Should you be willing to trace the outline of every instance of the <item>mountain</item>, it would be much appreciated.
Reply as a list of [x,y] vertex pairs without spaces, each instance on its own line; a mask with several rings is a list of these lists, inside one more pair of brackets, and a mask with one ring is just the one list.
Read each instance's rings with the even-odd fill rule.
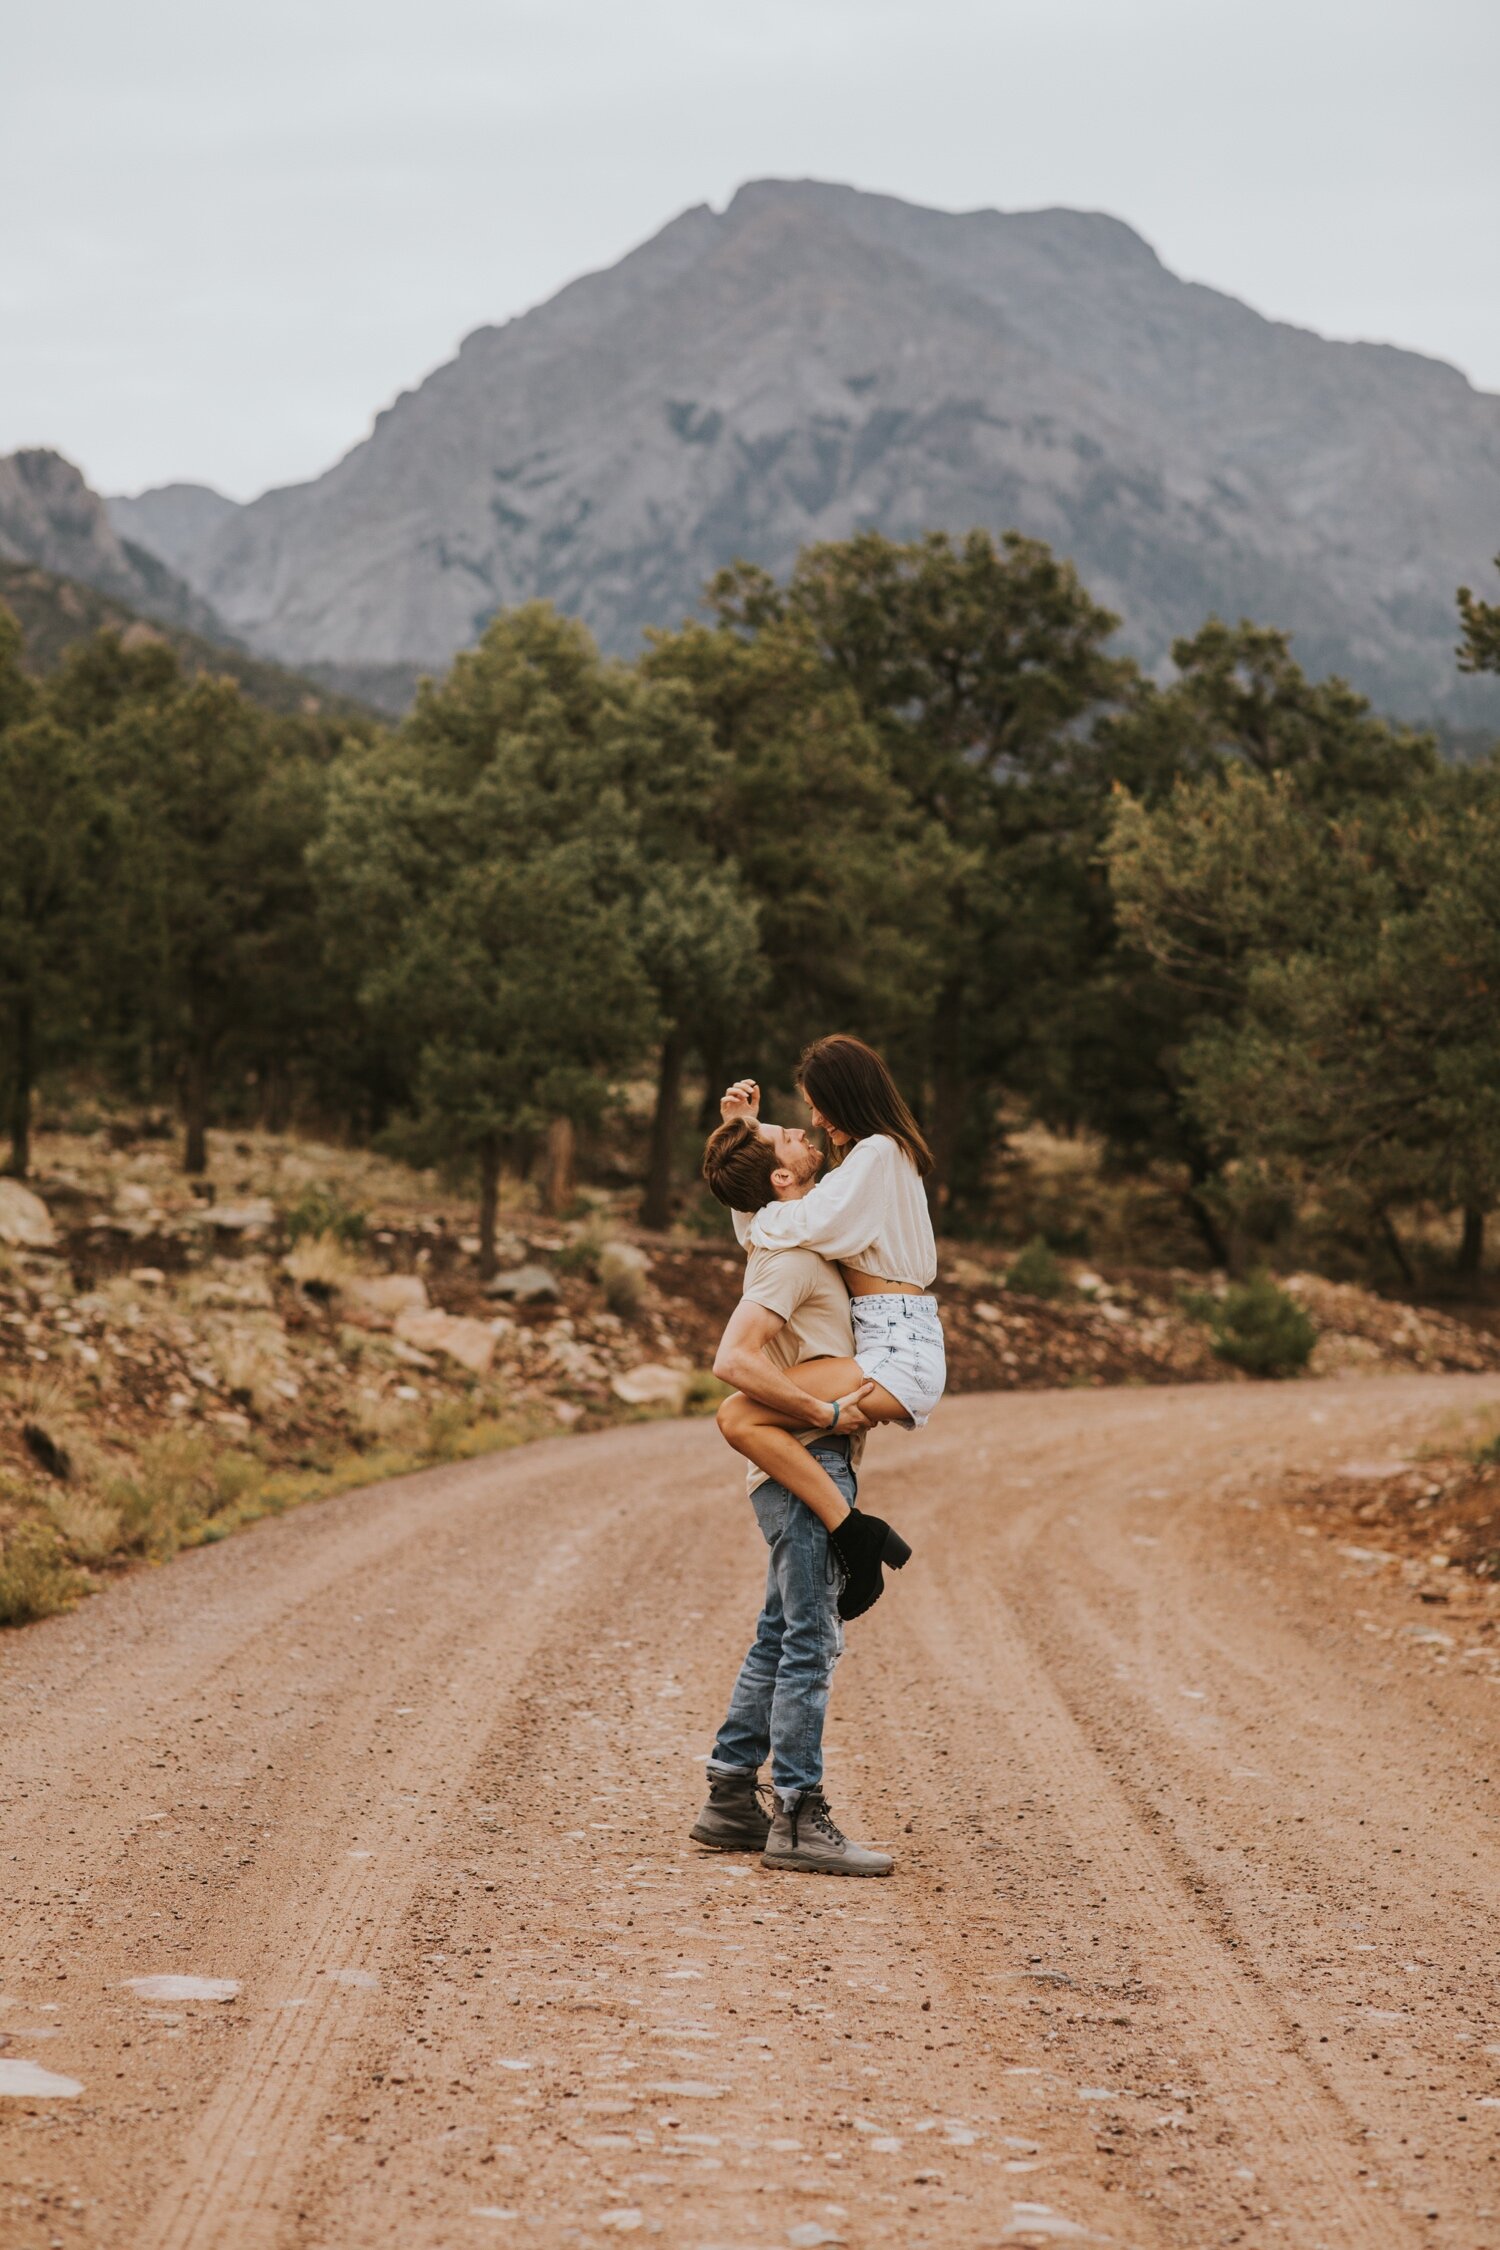
[[188,578],[215,535],[239,510],[239,504],[208,486],[189,483],[178,483],[156,488],[144,498],[109,498],[104,503],[110,522],[121,536],[150,550],[184,579]]
[[370,436],[323,476],[236,508],[199,488],[170,487],[116,507],[132,541],[168,558],[249,645],[301,666],[436,666],[474,638],[497,608],[539,594],[584,617],[614,650],[694,609],[705,576],[738,555],[784,572],[801,545],[873,525],[895,536],[1013,526],[1049,540],[1124,619],[1124,642],[1151,665],[1210,612],[1290,627],[1309,670],[1341,670],[1388,710],[1479,716],[1486,683],[1460,683],[1453,666],[1455,585],[1484,584],[1500,537],[1500,404],[1442,363],[1384,346],[1329,342],[1171,274],[1141,238],[1113,218],[1071,211],[943,213],[838,186],[769,180],[743,188],[723,214],[693,208],[610,270],[585,277],[526,315],[467,337],[456,358],[378,416]]
[[90,584],[58,575],[35,564],[0,560],[0,604],[12,611],[21,626],[25,669],[40,676],[54,670],[70,646],[106,628],[120,633],[129,647],[147,639],[168,643],[187,673],[233,678],[251,699],[274,712],[366,721],[374,715],[367,702],[329,691],[325,685],[250,654],[143,617]]
[[142,545],[119,533],[102,498],[90,488],[76,466],[54,451],[33,447],[0,459],[0,562],[32,564],[55,576],[85,583],[128,608],[175,629],[235,645],[233,634],[208,604],[168,564],[155,544]]

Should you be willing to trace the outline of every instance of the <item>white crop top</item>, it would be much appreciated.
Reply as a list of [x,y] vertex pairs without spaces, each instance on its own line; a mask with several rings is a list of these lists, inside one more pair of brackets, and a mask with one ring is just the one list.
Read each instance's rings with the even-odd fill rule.
[[766,1249],[804,1247],[863,1272],[925,1291],[930,1289],[938,1271],[935,1241],[922,1178],[898,1143],[881,1133],[855,1142],[839,1165],[798,1200],[769,1203],[753,1215],[734,1213],[738,1241]]

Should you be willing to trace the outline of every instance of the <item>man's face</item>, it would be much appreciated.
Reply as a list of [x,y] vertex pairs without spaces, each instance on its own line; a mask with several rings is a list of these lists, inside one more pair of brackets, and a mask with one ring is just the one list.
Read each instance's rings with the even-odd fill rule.
[[788,1174],[794,1187],[803,1187],[814,1178],[823,1160],[822,1151],[809,1141],[807,1133],[800,1127],[786,1127],[758,1121],[756,1127],[759,1136],[771,1145],[778,1169]]

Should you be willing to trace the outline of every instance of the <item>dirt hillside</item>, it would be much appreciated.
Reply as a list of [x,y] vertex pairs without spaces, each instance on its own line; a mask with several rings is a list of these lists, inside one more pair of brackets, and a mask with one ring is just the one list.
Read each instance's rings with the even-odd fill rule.
[[[710,1374],[716,1343],[740,1290],[744,1262],[725,1232],[648,1235],[630,1223],[634,1194],[594,1192],[569,1221],[546,1220],[517,1182],[503,1212],[499,1274],[482,1279],[469,1205],[431,1176],[370,1155],[267,1134],[213,1134],[209,1177],[189,1183],[164,1135],[115,1124],[43,1137],[33,1182],[0,1181],[0,1626],[47,1613],[135,1566],[211,1540],[311,1497],[567,1429],[588,1432],[650,1417],[709,1411],[723,1391]],[[1009,1246],[942,1243],[939,1277],[952,1393],[1224,1380],[1212,1323],[1225,1287],[1185,1271],[1055,1255],[1023,1236]],[[1311,1324],[1311,1374],[1500,1370],[1500,1330],[1481,1306],[1463,1320],[1306,1274],[1289,1275],[1285,1289]],[[1075,1170],[1065,1175],[1066,1196],[1088,1195]],[[727,1216],[710,1204],[697,1215],[717,1229]]]

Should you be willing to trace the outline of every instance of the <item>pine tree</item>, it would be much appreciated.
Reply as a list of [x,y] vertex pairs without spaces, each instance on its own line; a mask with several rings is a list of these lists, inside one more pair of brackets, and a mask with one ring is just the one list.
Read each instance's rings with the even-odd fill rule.
[[360,999],[383,1035],[408,1057],[414,1147],[478,1167],[482,1269],[493,1272],[498,1181],[506,1142],[551,1125],[592,1121],[608,1102],[611,1073],[639,1061],[654,1032],[653,994],[639,952],[640,845],[628,792],[626,687],[599,658],[585,630],[536,603],[499,619],[438,687],[428,687],[403,732],[356,758],[332,780],[328,830],[312,862],[325,889],[334,957],[351,949],[361,958]]

